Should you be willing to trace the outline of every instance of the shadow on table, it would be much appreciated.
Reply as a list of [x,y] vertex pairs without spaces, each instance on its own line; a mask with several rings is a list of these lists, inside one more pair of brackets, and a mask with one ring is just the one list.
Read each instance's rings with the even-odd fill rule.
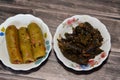
[[[93,70],[85,71],[76,71],[72,69],[65,66],[58,58],[56,54],[54,55],[56,56],[58,63],[60,63],[63,67],[64,69],[78,75],[82,74],[86,74],[86,75],[94,72],[100,70],[103,66],[103,65],[107,63],[109,56],[109,54],[106,60],[99,66],[95,68],[91,69]],[[109,53],[111,52],[110,50]],[[54,52],[55,54],[55,51]]]
[[14,70],[6,66],[0,61],[0,65],[1,63],[3,68],[4,69],[16,74],[28,74],[32,72],[34,72],[38,70],[43,66],[47,63],[45,62],[47,62],[52,50],[51,50],[47,59],[43,62],[42,61],[42,65],[41,63],[38,67],[34,68],[31,69],[26,71],[18,70]]

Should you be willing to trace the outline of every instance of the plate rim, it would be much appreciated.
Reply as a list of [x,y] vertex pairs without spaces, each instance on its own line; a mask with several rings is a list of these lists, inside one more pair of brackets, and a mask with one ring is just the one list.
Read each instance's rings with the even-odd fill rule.
[[[12,69],[13,70],[20,71],[18,70],[26,71],[30,70],[39,66],[45,61],[46,61],[46,60],[50,54],[50,52],[52,49],[52,35],[48,26],[41,18],[34,16],[31,14],[17,14],[17,15],[9,17],[2,23],[0,24],[0,28],[2,24],[3,26],[8,20],[9,22],[9,18],[10,19],[18,17],[22,17],[20,16],[25,17],[23,16],[31,17],[35,19],[40,21],[40,23],[44,24],[44,26],[46,30],[46,32],[49,34],[47,34],[49,37],[49,45],[50,47],[46,55],[42,60],[42,61],[37,64],[35,64],[36,60],[34,63],[33,61],[34,65],[35,66],[31,67],[20,69],[12,67],[12,66],[5,63],[4,62],[0,57],[0,61],[3,62],[1,63],[8,67]],[[0,46],[1,47],[2,47],[1,43]],[[13,64],[16,65],[18,64]],[[4,37],[5,39],[5,36]],[[11,64],[12,64],[12,63],[11,62]],[[26,65],[27,65],[27,64],[26,63]]]
[[[53,46],[56,56],[63,64],[65,66],[71,69],[76,71],[88,71],[93,69],[103,64],[103,63],[108,57],[109,56],[109,52],[111,48],[111,37],[110,34],[107,29],[106,26],[98,19],[96,17],[93,17],[89,15],[74,15],[74,16],[69,17],[63,20],[62,23],[61,23],[57,27],[55,34],[54,34],[53,41],[54,41],[54,43]],[[99,64],[93,67],[91,67],[87,69],[76,69],[76,68],[72,67],[65,63],[64,60],[61,59],[60,56],[58,55],[59,53],[57,53],[56,44],[55,43],[56,41],[57,34],[56,34],[59,31],[59,28],[62,26],[62,24],[64,24],[66,21],[72,18],[74,18],[74,17],[89,17],[92,18],[98,21],[99,23],[102,24],[103,26],[106,30],[109,36],[108,37],[109,37],[109,42],[110,42],[109,46],[110,45],[108,50],[107,56]],[[73,62],[74,64],[75,62]],[[62,54],[62,55],[64,55]],[[62,52],[61,52],[62,53]],[[68,59],[69,60],[69,59]],[[72,61],[71,62],[72,62]],[[80,65],[80,64],[79,65]]]

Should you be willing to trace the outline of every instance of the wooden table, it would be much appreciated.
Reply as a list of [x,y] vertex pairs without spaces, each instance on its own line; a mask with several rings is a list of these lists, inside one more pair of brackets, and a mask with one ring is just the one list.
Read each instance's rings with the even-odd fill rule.
[[58,25],[66,18],[70,17],[77,14],[80,15],[85,14],[90,15],[99,19],[105,24],[107,28],[110,33],[112,41],[111,39],[111,41],[112,45],[111,50],[109,57],[104,63],[103,65],[91,71],[87,72],[80,72],[74,73],[74,72],[67,69],[60,64],[59,64],[57,59],[56,58],[54,51],[52,50],[51,54],[47,62],[39,68],[35,70],[25,74],[21,72],[16,72],[9,70],[7,67],[3,66],[0,62],[0,80],[120,80],[120,0],[0,0],[0,24],[4,22],[8,17],[13,16],[17,14],[22,13],[33,14],[33,15],[41,18],[49,27],[53,37]]

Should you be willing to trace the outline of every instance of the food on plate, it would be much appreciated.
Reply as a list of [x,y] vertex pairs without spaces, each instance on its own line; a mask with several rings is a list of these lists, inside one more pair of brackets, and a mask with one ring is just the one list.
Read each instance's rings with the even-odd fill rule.
[[33,23],[33,22],[28,25],[28,30],[30,37],[32,46],[34,59],[37,60],[37,59],[45,56],[45,52],[46,48],[45,47],[44,40],[41,28],[35,23]]
[[24,64],[25,63],[29,63],[34,61],[32,50],[31,45],[30,39],[27,29],[28,28],[22,27],[18,30],[19,36],[20,50],[22,54]]
[[101,35],[101,34],[98,30],[98,29],[93,28],[93,27],[90,23],[86,22],[83,23],[80,23],[79,25],[74,28],[73,27],[73,32],[71,33],[66,33],[64,34],[65,38],[62,37],[58,39],[58,44],[61,51],[64,56],[68,59],[79,64],[84,64],[84,65],[88,64],[89,59],[95,58],[95,56],[96,56],[102,52],[104,51],[101,49],[100,48],[102,44],[103,38]]
[[6,37],[6,39],[7,47],[10,59],[10,62],[14,64],[21,64],[23,62],[21,52],[20,54],[19,44],[18,33],[18,29],[15,27],[17,26],[11,25],[9,26],[8,26],[5,33]]
[[39,26],[35,23],[31,23],[26,27],[21,27],[18,29],[17,30],[16,26],[12,25],[8,26],[5,33],[6,33],[6,39],[7,47],[11,63],[15,64],[30,63],[37,60],[37,59],[41,58],[45,56],[46,49],[45,46],[44,39],[42,31]]

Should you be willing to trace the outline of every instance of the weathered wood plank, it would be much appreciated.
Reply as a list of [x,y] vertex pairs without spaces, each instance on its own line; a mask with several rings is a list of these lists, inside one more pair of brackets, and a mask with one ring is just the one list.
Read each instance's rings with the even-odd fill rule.
[[0,24],[9,17],[21,13],[28,13],[38,17],[42,19],[49,27],[53,37],[54,35],[57,27],[64,19],[77,14],[86,14],[90,15],[99,19],[105,24],[107,28],[110,33],[111,37],[111,41],[112,45],[110,54],[108,59],[105,63],[105,64],[98,68],[93,71],[87,72],[80,72],[79,74],[75,74],[71,72],[67,71],[69,70],[67,69],[58,63],[54,53],[54,51],[52,51],[50,56],[46,64],[44,65],[39,69],[35,72],[32,72],[28,74],[16,74],[5,69],[9,69],[4,67],[0,64],[0,80],[90,80],[120,80],[120,75],[119,77],[120,71],[120,46],[120,26],[120,0],[75,0],[0,0]]
[[4,5],[0,5],[0,10],[5,12],[12,13],[27,13],[32,14],[33,12],[33,10],[29,8],[24,7],[16,6],[7,5],[7,6],[3,4]]
[[[35,0],[34,1],[22,0],[23,1],[19,0],[15,0],[12,4],[7,3],[7,4],[5,3],[3,3],[7,6],[8,5],[10,7],[11,4],[13,7],[17,7],[20,6],[24,8],[24,6],[34,9],[42,9],[48,11],[57,11],[65,13],[71,13],[76,14],[83,13],[83,12],[87,14],[102,15],[109,17],[114,17],[119,19],[120,17],[119,12],[120,14],[120,12],[119,8],[112,7],[107,5],[96,3],[98,4],[90,3],[86,2],[88,1],[84,2],[86,1],[82,2],[84,1],[59,1],[61,0],[55,1],[53,0],[48,6],[48,2],[50,1],[47,1],[43,3],[41,2],[43,1],[37,1],[37,4]],[[53,2],[56,2],[56,4],[51,3]],[[59,4],[64,3],[61,5]],[[69,4],[70,6],[67,5]],[[113,11],[108,11],[111,10]]]
[[19,76],[14,74],[9,75],[9,74],[0,73],[0,80],[46,80],[44,79],[37,78],[29,77],[24,76],[26,77],[23,76]]

